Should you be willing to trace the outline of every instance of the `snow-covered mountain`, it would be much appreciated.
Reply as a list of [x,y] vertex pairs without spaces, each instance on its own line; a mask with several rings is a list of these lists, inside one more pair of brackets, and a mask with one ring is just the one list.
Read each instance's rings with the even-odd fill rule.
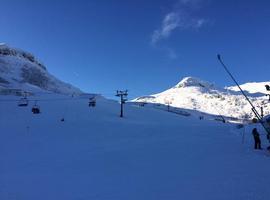
[[[136,98],[133,102],[141,102],[157,104],[164,104],[169,105],[173,107],[194,110],[205,113],[224,116],[228,117],[232,117],[240,119],[250,119],[254,117],[254,116],[251,110],[251,107],[236,87],[231,87],[225,88],[219,87],[211,83],[192,77],[186,77],[175,86],[163,92],[157,94]],[[260,107],[262,106],[264,110],[264,114],[270,114],[270,107],[268,103],[268,99],[265,95],[265,84],[270,82],[265,82],[263,83],[252,83],[244,84],[243,88],[257,109],[260,114]]]
[[18,94],[23,91],[32,92],[50,92],[64,94],[78,94],[82,92],[79,89],[58,79],[49,73],[44,65],[37,60],[33,55],[25,51],[10,47],[4,44],[0,44],[0,93],[3,94],[15,93]]
[[[12,94],[0,95],[0,148],[0,156],[1,160],[0,171],[0,199],[41,200],[77,199],[122,200],[165,200],[191,199],[226,200],[234,199],[241,200],[252,199],[268,200],[270,195],[268,182],[270,178],[269,169],[270,161],[268,152],[261,150],[253,150],[253,139],[250,133],[255,126],[261,134],[265,134],[264,129],[256,124],[245,125],[245,129],[230,123],[219,123],[215,121],[201,120],[194,116],[186,117],[148,107],[140,107],[128,104],[124,104],[124,118],[119,117],[120,107],[118,102],[97,96],[95,107],[89,107],[89,95],[69,96],[58,94],[47,94],[41,93],[34,97],[29,97],[29,106],[17,106],[16,102],[21,98]],[[242,97],[237,92],[215,87],[214,85],[194,78],[186,78],[173,88],[162,93],[147,98],[152,101],[162,101],[175,103],[179,100],[188,107],[206,109],[212,103],[223,102],[228,103],[227,96],[233,102],[242,103]],[[35,61],[28,61],[23,55],[3,56],[1,60],[9,64],[1,64],[1,70],[6,70],[1,76],[2,87],[21,87],[41,89],[56,91],[47,81],[39,83],[34,74],[33,83],[22,75],[24,66],[27,70],[38,70],[41,74],[40,79],[47,78],[61,88],[61,92],[70,91],[66,85],[48,74],[44,66]],[[32,106],[36,106],[37,101],[41,110],[39,114],[31,112]],[[267,140],[261,136],[263,149],[269,145]],[[256,173],[250,173],[258,166]],[[192,102],[187,101],[197,99]]]
[[[269,94],[269,91],[268,93],[265,87],[265,85],[270,85],[270,82],[252,82],[250,83],[246,83],[239,86],[243,89],[241,90],[243,90],[247,92],[252,94],[256,93]],[[235,91],[240,91],[238,87],[236,86],[230,86],[232,87],[227,87],[227,89]]]

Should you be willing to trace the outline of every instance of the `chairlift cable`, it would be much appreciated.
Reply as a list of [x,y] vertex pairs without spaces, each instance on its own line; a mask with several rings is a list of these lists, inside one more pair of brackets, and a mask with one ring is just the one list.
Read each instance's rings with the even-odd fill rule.
[[235,83],[243,95],[249,103],[251,105],[252,109],[252,111],[255,115],[267,133],[270,134],[270,132],[266,127],[263,122],[261,117],[256,109],[250,100],[244,92],[236,80],[228,69],[227,66],[226,66],[221,58],[221,57],[218,53],[217,57],[219,61],[225,70],[229,75],[231,78]]

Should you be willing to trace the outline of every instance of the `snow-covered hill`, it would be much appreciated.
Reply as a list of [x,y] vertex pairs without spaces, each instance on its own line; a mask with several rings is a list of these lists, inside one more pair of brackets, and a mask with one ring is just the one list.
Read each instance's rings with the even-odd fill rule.
[[48,72],[45,66],[38,61],[33,55],[27,52],[14,48],[8,46],[4,44],[0,44],[0,94],[7,94],[14,93],[18,94],[23,91],[30,92],[50,92],[64,94],[82,93],[79,89],[69,84],[63,82],[59,80]]
[[[199,199],[216,200],[268,200],[270,195],[269,186],[270,175],[269,170],[270,160],[266,151],[254,151],[252,137],[250,133],[252,127],[237,129],[235,125],[199,119],[191,116],[185,117],[147,107],[138,107],[126,104],[124,110],[124,118],[119,117],[120,106],[118,102],[110,101],[98,96],[96,107],[88,107],[88,99],[61,95],[41,94],[28,99],[37,98],[42,114],[31,114],[32,100],[28,107],[18,107],[16,102],[20,97],[0,95],[0,200],[73,200],[77,199],[86,200],[94,199],[103,200],[177,200],[182,199],[195,200]],[[263,148],[268,145],[265,137],[261,136]],[[259,133],[264,133],[259,125]]]
[[[173,107],[186,109],[195,110],[199,112],[207,113],[217,115],[222,115],[227,117],[231,117],[241,119],[250,119],[254,117],[254,116],[251,110],[251,107],[246,100],[238,90],[235,87],[223,88],[217,86],[211,83],[192,77],[186,77],[174,87],[163,92],[157,94],[136,98],[133,102],[141,102],[157,104],[162,104],[169,105]],[[265,90],[264,83],[251,83],[243,85],[243,87],[247,94],[257,109],[260,114],[260,107],[262,106],[264,110],[264,114],[270,114],[270,108],[268,100],[264,93],[259,93]]]
[[[269,91],[266,90],[265,85],[270,85],[270,82],[253,82],[251,83],[246,83],[239,86],[243,89],[241,90],[243,90],[247,92],[252,94],[256,93],[269,94]],[[239,91],[239,88],[236,86],[230,86],[232,87],[227,87],[227,89],[235,91]]]

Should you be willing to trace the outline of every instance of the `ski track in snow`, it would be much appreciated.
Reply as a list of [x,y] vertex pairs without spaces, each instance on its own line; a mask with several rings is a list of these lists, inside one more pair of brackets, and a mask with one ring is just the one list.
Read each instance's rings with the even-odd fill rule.
[[[198,119],[194,117],[184,117],[151,108],[142,108],[126,105],[123,119],[119,118],[119,104],[99,97],[96,108],[88,108],[87,100],[38,102],[41,107],[41,115],[35,115],[31,113],[31,105],[23,108],[16,106],[16,102],[0,102],[0,109],[0,199],[5,200],[57,200],[61,199],[70,200],[122,200],[170,200],[187,199],[228,200],[268,200],[270,195],[269,184],[270,176],[269,172],[270,158],[265,151],[256,151],[252,150],[251,126],[245,129],[245,143],[241,144],[243,129],[236,129],[234,125]],[[61,117],[65,117],[65,122],[60,121]],[[12,98],[1,96],[0,99]]]

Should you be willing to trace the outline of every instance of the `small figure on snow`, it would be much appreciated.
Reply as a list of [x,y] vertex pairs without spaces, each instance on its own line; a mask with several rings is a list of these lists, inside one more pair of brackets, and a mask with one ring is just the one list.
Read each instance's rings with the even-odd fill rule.
[[252,132],[254,139],[254,143],[255,141],[254,146],[254,148],[257,149],[262,149],[261,146],[260,134],[258,132],[256,128],[255,127],[252,131]]

